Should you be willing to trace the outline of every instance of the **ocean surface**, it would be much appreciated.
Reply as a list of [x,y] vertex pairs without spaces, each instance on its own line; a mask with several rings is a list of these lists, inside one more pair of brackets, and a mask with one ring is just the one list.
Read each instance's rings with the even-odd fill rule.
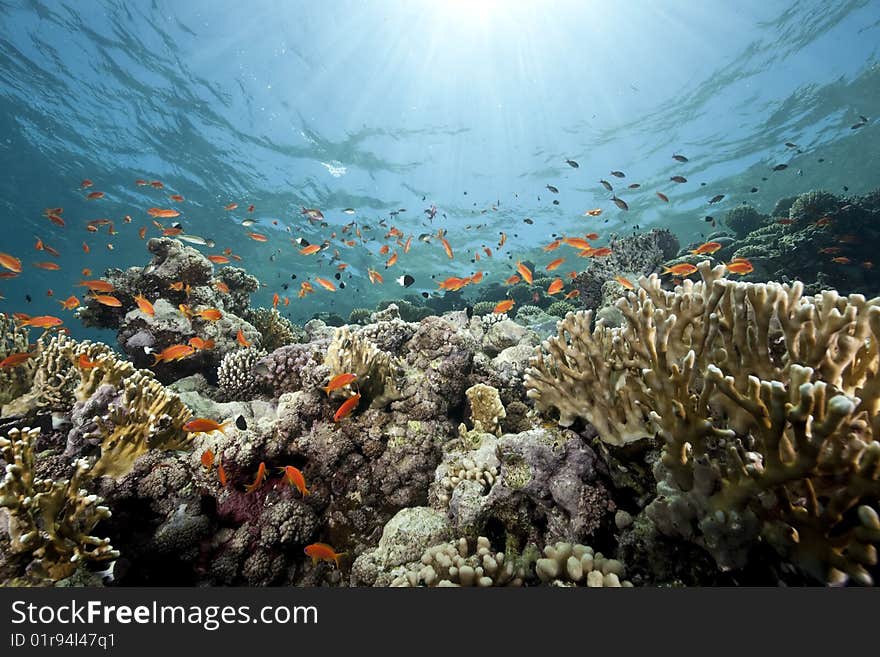
[[[291,2],[0,0],[0,251],[23,260],[22,274],[0,281],[0,312],[57,315],[87,268],[96,279],[108,269],[146,265],[151,259],[138,230],[149,240],[177,221],[186,233],[211,240],[215,247],[196,246],[206,254],[232,253],[263,284],[252,305],[268,307],[279,294],[279,310],[298,323],[324,311],[346,318],[352,309],[407,295],[436,297],[438,281],[483,272],[485,282],[502,282],[556,236],[598,233],[594,248],[607,244],[611,236],[668,227],[685,246],[711,234],[707,221],[746,201],[767,214],[778,199],[816,188],[853,196],[877,188],[880,146],[880,3],[873,1],[611,2],[393,1]],[[157,207],[180,212],[157,228],[147,210]],[[66,324],[75,337],[102,335],[66,315]],[[63,227],[47,218],[46,208],[62,208]],[[437,235],[442,228],[455,256],[449,259]],[[300,254],[305,243],[325,246],[318,254]],[[324,220],[310,221],[302,208],[319,209]],[[308,279],[317,290],[300,298],[297,293]],[[385,283],[369,283],[368,269],[381,273]],[[316,276],[333,282],[333,292],[313,283]],[[395,279],[406,274],[414,280],[405,290]],[[34,249],[38,239],[60,255]]]

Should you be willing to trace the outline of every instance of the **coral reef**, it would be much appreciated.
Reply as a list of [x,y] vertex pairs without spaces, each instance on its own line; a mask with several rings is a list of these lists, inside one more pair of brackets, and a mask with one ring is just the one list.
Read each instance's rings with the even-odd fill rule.
[[228,352],[224,357],[218,369],[217,376],[218,386],[223,397],[228,400],[238,399],[242,400],[251,399],[259,395],[267,381],[255,372],[256,363],[267,355],[264,350],[251,347],[237,351]]
[[258,308],[246,310],[242,315],[243,319],[252,325],[261,334],[261,347],[267,351],[272,351],[286,345],[304,341],[306,336],[303,330],[293,325],[289,320],[285,318],[274,308]]
[[749,205],[740,205],[727,212],[724,218],[724,224],[733,231],[740,238],[761,227],[768,218]]
[[500,422],[507,416],[497,389],[491,386],[480,383],[469,388],[465,391],[470,407],[470,413],[473,429],[479,432],[490,433],[501,436]]
[[[19,396],[31,387],[35,368],[34,359],[31,358],[18,365],[0,369],[0,407]],[[27,329],[18,326],[14,320],[5,314],[0,314],[0,362],[13,354],[25,353],[29,351],[29,334]]]

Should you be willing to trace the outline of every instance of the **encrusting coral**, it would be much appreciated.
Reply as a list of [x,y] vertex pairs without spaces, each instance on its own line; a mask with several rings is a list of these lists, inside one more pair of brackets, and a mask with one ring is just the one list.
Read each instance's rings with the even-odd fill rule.
[[365,337],[352,331],[347,326],[337,329],[333,339],[327,349],[323,363],[329,368],[331,378],[340,374],[347,373],[356,374],[357,389],[363,397],[370,402],[373,408],[380,408],[401,397],[399,381],[403,375],[402,364],[390,354],[379,349]]
[[81,562],[113,560],[120,555],[106,538],[99,538],[91,534],[98,523],[110,517],[110,510],[102,504],[101,498],[87,494],[82,488],[84,480],[92,475],[87,461],[81,458],[75,462],[72,474],[66,479],[46,479],[35,475],[35,444],[40,429],[12,429],[6,438],[0,437],[0,454],[6,463],[5,474],[0,484],[0,507],[8,510],[11,553],[30,560],[26,567],[27,575],[38,583],[48,580],[56,581],[72,575]]
[[[655,465],[659,496],[648,508],[648,514],[663,533],[691,540],[708,550],[722,568],[743,567],[749,550],[761,537],[799,569],[824,582],[839,583],[850,577],[861,583],[871,583],[869,568],[877,564],[876,543],[880,542],[880,525],[875,508],[880,492],[880,444],[873,438],[880,427],[880,355],[880,300],[827,291],[813,297],[802,297],[802,285],[740,283],[723,279],[724,268],[700,264],[701,283],[687,280],[673,291],[664,290],[657,275],[639,279],[640,289],[617,303],[627,322],[620,329],[606,329],[600,322],[591,334],[588,313],[567,316],[559,338],[549,341],[550,359],[537,355],[526,382],[540,409],[560,404],[564,421],[579,415],[593,421],[603,440],[618,444],[621,428],[601,422],[600,412],[620,412],[622,402],[639,423],[647,417],[663,442],[662,456]],[[562,382],[586,388],[587,403],[575,408]],[[598,387],[610,384],[618,403],[609,407]]]
[[478,383],[465,391],[470,407],[472,423],[475,431],[501,435],[500,422],[507,416],[497,389],[488,385]]

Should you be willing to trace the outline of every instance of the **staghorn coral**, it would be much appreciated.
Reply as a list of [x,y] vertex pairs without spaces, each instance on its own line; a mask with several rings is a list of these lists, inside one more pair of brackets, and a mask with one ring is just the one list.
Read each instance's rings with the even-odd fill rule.
[[[34,374],[35,366],[34,359],[32,358],[15,367],[0,369],[0,407],[19,396],[30,388]],[[12,318],[3,312],[0,316],[0,361],[15,353],[23,353],[29,351],[29,334],[26,328],[18,326]]]
[[32,383],[29,391],[11,401],[3,407],[3,415],[24,415],[35,412],[69,411],[74,402],[73,391],[78,381],[79,376],[71,357],[71,350],[77,343],[63,333],[55,333],[46,341],[42,340],[38,342],[35,356],[31,359],[34,363],[34,371]]
[[[617,303],[627,322],[619,329],[598,328],[590,335],[587,314],[571,316],[572,342],[554,358],[572,358],[584,367],[569,368],[564,360],[557,370],[538,355],[531,387],[534,397],[558,394],[551,372],[576,380],[603,359],[617,377],[618,396],[630,399],[635,411],[646,415],[664,443],[661,456],[654,466],[659,496],[646,510],[661,532],[691,540],[706,549],[723,568],[744,566],[749,548],[762,538],[800,570],[824,582],[839,583],[850,577],[867,584],[877,560],[875,544],[880,541],[880,526],[875,509],[880,492],[880,444],[873,438],[880,427],[880,356],[880,298],[868,301],[860,295],[844,297],[832,291],[804,298],[802,285],[739,283],[722,278],[723,268],[700,263],[701,282],[686,281],[672,292],[663,290],[657,276],[639,279],[640,289]],[[596,424],[603,440],[616,439],[620,428]]]
[[227,353],[222,360],[217,373],[218,384],[222,395],[227,399],[249,400],[260,393],[265,384],[265,380],[257,375],[254,370],[258,361],[267,355],[265,351],[251,347],[237,351]]
[[471,420],[475,431],[490,433],[501,436],[500,422],[507,416],[497,389],[488,385],[479,383],[472,386],[465,391],[470,407]]
[[375,408],[380,408],[401,397],[400,382],[403,375],[402,364],[391,355],[378,349],[374,344],[360,334],[354,333],[346,325],[337,330],[326,352],[324,362],[329,369],[331,377],[344,373],[351,373],[357,375],[358,392]]
[[86,460],[77,460],[70,478],[57,480],[38,478],[35,474],[35,443],[40,433],[39,429],[12,429],[6,438],[0,438],[0,454],[6,462],[5,474],[0,484],[0,507],[6,508],[9,514],[8,527],[12,556],[21,556],[27,561],[26,571],[30,579],[36,582],[55,581],[72,575],[81,562],[113,560],[120,555],[106,538],[99,538],[91,534],[98,523],[110,517],[110,510],[101,504],[102,499],[81,489],[85,479],[93,475]]
[[303,341],[305,336],[303,331],[294,325],[274,308],[258,308],[245,311],[242,316],[246,321],[255,327],[262,337],[261,346],[268,351],[273,351],[283,346]]

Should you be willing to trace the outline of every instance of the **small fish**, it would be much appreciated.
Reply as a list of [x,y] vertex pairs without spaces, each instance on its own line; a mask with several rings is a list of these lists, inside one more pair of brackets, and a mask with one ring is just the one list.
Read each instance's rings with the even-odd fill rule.
[[38,316],[36,317],[31,317],[21,322],[21,326],[28,326],[38,328],[49,328],[59,326],[63,324],[63,320],[53,316]]
[[638,189],[642,186],[638,183],[633,183],[629,185],[628,184],[628,189]]
[[201,351],[213,349],[215,344],[213,339],[207,340],[197,336],[192,337],[187,343],[191,346],[197,351]]
[[565,258],[561,257],[554,260],[546,265],[545,269],[548,271],[553,271],[558,267],[565,262]]
[[670,178],[671,181],[677,183],[686,183],[687,179],[686,178],[682,176],[677,175]]
[[624,178],[626,177],[624,172],[620,171],[611,171],[610,174],[618,178]]
[[313,566],[320,561],[333,561],[336,565],[337,569],[340,569],[339,558],[345,555],[345,553],[336,553],[331,546],[323,543],[314,543],[305,547],[304,551],[307,556],[311,557]]
[[493,314],[500,314],[505,313],[511,309],[515,305],[515,301],[512,299],[508,299],[497,303],[493,310]]
[[93,181],[89,179],[85,179],[81,182],[81,186],[80,184],[81,189],[85,189],[93,186]]
[[398,259],[398,255],[395,251],[390,258],[386,261],[385,266],[386,268],[390,268],[392,266],[396,263]]
[[519,275],[515,274],[506,279],[506,284],[510,285],[514,285],[520,282],[521,279]]
[[400,285],[404,287],[409,287],[414,284],[415,278],[408,274],[404,274],[406,275],[401,276],[396,279],[396,282]]
[[268,237],[262,234],[253,232],[248,232],[247,235],[253,240],[259,242],[264,242],[268,241]]
[[819,250],[819,254],[835,254],[839,253],[842,249],[841,247],[831,246],[833,247],[827,247]]
[[796,144],[792,142],[785,142],[785,146],[789,148],[798,148],[797,144]]
[[725,264],[726,269],[731,273],[740,275],[744,275],[750,273],[754,270],[753,265],[747,259],[741,258],[737,258],[730,262]]
[[750,193],[755,193],[759,191],[757,187],[753,187],[750,189]]
[[100,366],[99,362],[90,360],[86,353],[81,353],[78,359],[77,364],[80,369],[92,369],[96,368]]
[[453,259],[454,255],[453,251],[449,243],[443,236],[439,238],[449,259]]
[[313,255],[321,250],[321,246],[316,244],[312,244],[300,249],[299,248],[299,253],[303,255]]
[[206,257],[209,261],[216,264],[225,264],[230,262],[230,258],[226,256],[217,254],[206,255]]
[[249,494],[257,490],[262,484],[266,478],[266,469],[265,462],[261,461],[254,482],[246,487],[245,492]]
[[357,375],[350,373],[343,373],[333,377],[329,382],[327,386],[323,388],[324,392],[329,396],[331,392],[338,390],[350,384],[357,379]]
[[709,204],[714,204],[719,202],[725,198],[725,194],[719,194],[714,196],[709,200]]
[[599,247],[591,250],[590,257],[605,257],[612,254],[612,250],[610,247]]
[[304,496],[309,495],[304,476],[300,470],[293,466],[289,465],[278,469],[283,472],[284,478],[289,484],[297,488],[298,491]]
[[249,227],[255,224],[256,222],[255,220],[251,219],[245,219],[241,221],[241,225],[244,227]]
[[164,362],[168,363],[177,360],[181,360],[190,356],[195,353],[195,349],[191,346],[186,344],[177,344],[168,347],[158,354],[154,354],[154,361],[153,366],[156,366],[159,362]]
[[564,281],[560,278],[556,278],[548,287],[547,294],[551,296],[561,291],[564,287]]
[[146,232],[147,228],[146,226],[139,228],[138,235],[141,240],[145,239]]
[[272,305],[276,310],[280,301],[280,297],[278,293],[274,293],[273,296]]
[[109,295],[93,295],[91,298],[98,302],[100,304],[110,307],[121,307],[122,305],[121,301],[117,298],[113,296]]
[[685,163],[689,161],[689,160],[686,156],[679,154],[675,154],[671,157],[679,162],[684,163]]
[[141,295],[137,295],[133,297],[140,311],[150,316],[155,316],[155,310],[151,302]]
[[613,190],[611,183],[603,179],[599,181],[607,191],[612,192]]
[[555,194],[559,194],[559,189],[552,185],[547,185],[545,186],[549,191]]
[[229,422],[221,424],[208,418],[196,418],[183,425],[183,430],[192,433],[212,433],[216,431],[225,432],[225,428],[228,426]]
[[869,270],[873,268],[873,266],[874,266],[872,261],[863,261],[861,264],[862,267]]
[[202,454],[200,458],[201,465],[208,469],[212,469],[214,462],[214,452],[210,449],[206,449]]
[[584,216],[596,217],[601,215],[602,213],[602,209],[596,208],[595,209],[591,209],[584,212],[583,215]]
[[58,301],[61,305],[64,310],[71,310],[79,306],[80,300],[75,296],[72,295],[63,301]]
[[543,247],[544,252],[550,252],[554,250],[558,249],[562,242],[558,239]]
[[209,248],[214,248],[216,244],[214,240],[191,234],[184,233],[177,236],[178,239],[185,242],[206,246]]
[[623,287],[628,290],[634,290],[635,288],[634,284],[626,278],[622,276],[618,275],[619,276],[615,276],[613,280],[620,284]]
[[0,253],[0,266],[17,274],[22,272],[22,264],[20,259],[5,253]]
[[223,207],[225,211],[231,211],[237,209],[238,205],[237,203],[232,202]]
[[159,218],[175,218],[180,216],[180,212],[176,210],[172,209],[165,209],[156,207],[152,207],[147,210],[147,214],[152,217]]
[[208,321],[217,321],[221,319],[223,315],[222,315],[221,311],[215,308],[207,308],[209,309],[204,309],[197,312],[196,315],[202,319]]
[[569,246],[582,250],[587,249],[591,249],[592,247],[589,242],[584,239],[580,238],[563,238],[562,241]]
[[814,225],[819,226],[826,226],[830,224],[831,222],[831,218],[827,216],[826,216],[819,219],[815,222],[814,221]]
[[219,482],[224,489],[227,485],[227,478],[225,470],[221,464],[220,464],[217,471],[218,475]]
[[36,262],[32,264],[35,267],[50,271],[56,271],[62,269],[59,265],[53,262]]
[[223,294],[229,294],[230,290],[229,286],[223,281],[214,281],[213,283],[216,290]]
[[669,200],[668,196],[660,192],[655,192],[656,196],[663,201],[667,203],[669,202]]
[[380,284],[384,283],[383,277],[377,272],[371,269],[367,270],[369,281],[373,284],[380,283]]
[[850,258],[843,256],[839,256],[841,257],[836,257],[832,259],[832,262],[839,264],[850,264],[851,262]]
[[237,333],[236,338],[237,342],[242,346],[246,348],[250,347],[251,343],[246,339],[243,333],[242,329],[239,329]]
[[149,183],[153,188],[158,189],[164,189],[164,185],[161,181],[155,180]]
[[323,220],[324,216],[320,210],[313,208],[309,208],[301,207],[301,214],[305,215],[311,220]]
[[32,357],[33,354],[28,352],[17,352],[9,355],[0,362],[0,368],[4,369],[9,368],[16,367],[22,364]]
[[327,290],[332,292],[337,290],[335,285],[330,281],[326,279],[319,277],[315,277],[315,281],[322,287]]
[[531,270],[525,265],[518,261],[516,267],[518,273],[521,275],[522,279],[528,283],[528,284],[532,284],[533,280],[533,275]]
[[580,296],[580,291],[579,289],[575,289],[566,294],[564,298],[566,300],[567,300],[576,298]]
[[695,265],[688,263],[680,263],[664,269],[663,274],[672,274],[676,276],[687,276],[699,271]]
[[338,422],[349,415],[357,406],[359,404],[361,397],[360,393],[356,393],[348,398],[338,409],[334,415],[333,420],[334,422]]
[[623,200],[615,196],[611,199],[621,210],[628,211],[629,208],[627,203]]
[[566,159],[565,161],[570,167],[575,168],[579,168],[579,164],[575,161],[570,159]]
[[780,171],[784,170],[789,166],[786,164],[778,164],[771,169],[774,171]]
[[176,202],[184,202],[184,199],[185,200],[183,196],[179,194],[173,194],[169,196],[169,199]]
[[104,192],[96,191],[88,194],[86,197],[89,200],[94,200],[103,198],[106,194]]
[[341,211],[346,214],[351,215],[355,214],[356,210],[353,208],[346,208]]
[[693,254],[700,255],[713,254],[722,248],[722,245],[718,242],[707,242],[690,251]]

